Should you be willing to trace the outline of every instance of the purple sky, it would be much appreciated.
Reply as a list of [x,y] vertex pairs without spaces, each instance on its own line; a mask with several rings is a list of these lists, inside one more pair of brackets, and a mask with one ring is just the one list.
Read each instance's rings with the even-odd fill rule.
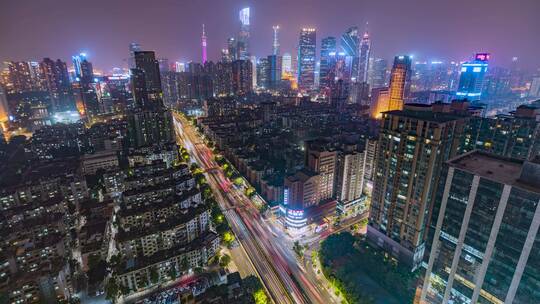
[[281,25],[280,39],[282,52],[293,52],[298,39],[299,28],[312,25],[317,28],[317,53],[319,53],[320,38],[330,35],[338,36],[350,25],[363,26],[368,20],[372,39],[372,50],[377,57],[389,58],[398,53],[412,54],[421,59],[468,59],[474,51],[490,51],[495,65],[507,65],[513,56],[519,57],[520,66],[531,69],[540,67],[540,0],[327,0],[323,1],[293,0],[260,1],[202,0],[96,0],[90,1],[68,0],[1,0],[0,5],[0,60],[38,60],[44,57],[67,59],[73,54],[85,50],[96,67],[107,70],[115,66],[125,66],[129,42],[137,41],[147,50],[155,50],[159,56],[174,61],[200,61],[200,44],[201,24],[206,23],[209,59],[216,60],[228,37],[233,36],[238,30],[238,10],[245,6],[251,6],[252,24],[251,53],[259,57],[271,53],[272,24]]

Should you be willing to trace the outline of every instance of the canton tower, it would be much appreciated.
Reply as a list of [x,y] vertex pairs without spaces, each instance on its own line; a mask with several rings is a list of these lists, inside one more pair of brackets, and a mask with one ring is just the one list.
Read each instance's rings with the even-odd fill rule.
[[202,27],[203,31],[202,30],[202,35],[201,39],[202,43],[202,62],[203,64],[207,62],[207,38],[205,29],[205,25],[203,23]]

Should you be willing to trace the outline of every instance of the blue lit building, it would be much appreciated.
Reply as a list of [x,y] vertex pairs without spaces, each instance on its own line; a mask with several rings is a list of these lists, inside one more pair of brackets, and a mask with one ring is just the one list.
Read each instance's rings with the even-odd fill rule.
[[472,101],[481,99],[482,89],[483,84],[485,75],[488,67],[489,53],[477,53],[474,60],[463,63],[461,67],[461,71],[458,88],[456,94],[457,98],[464,98],[468,99]]

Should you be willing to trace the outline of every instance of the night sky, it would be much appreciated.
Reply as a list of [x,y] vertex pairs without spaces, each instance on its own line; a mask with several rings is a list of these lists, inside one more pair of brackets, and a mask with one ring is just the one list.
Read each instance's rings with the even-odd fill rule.
[[203,0],[96,0],[90,1],[68,0],[0,0],[0,60],[40,60],[44,57],[67,59],[73,54],[86,50],[95,67],[108,71],[112,67],[126,66],[129,42],[138,41],[145,50],[156,50],[158,57],[166,57],[171,61],[200,61],[200,46],[201,24],[206,23],[209,59],[216,60],[227,39],[238,32],[238,10],[246,5],[251,7],[252,22],[251,54],[264,57],[271,52],[272,24],[281,25],[280,39],[282,52],[293,52],[297,43],[300,27],[313,26],[317,28],[317,53],[319,53],[320,38],[330,35],[339,36],[348,26],[357,25],[362,29],[368,20],[372,40],[372,50],[376,57],[390,58],[396,54],[414,54],[416,58],[466,60],[476,51],[491,51],[494,64],[507,66],[513,56],[518,56],[522,68],[540,68],[540,0],[352,0],[333,0],[317,1],[297,0],[261,1]]

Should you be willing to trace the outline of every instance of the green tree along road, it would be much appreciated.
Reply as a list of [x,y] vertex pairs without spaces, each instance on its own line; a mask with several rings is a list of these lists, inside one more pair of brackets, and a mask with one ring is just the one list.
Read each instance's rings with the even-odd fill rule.
[[[356,238],[348,232],[330,235],[326,240],[322,242],[319,254],[324,274],[333,283],[336,288],[342,292],[349,303],[413,303],[416,282],[418,273],[411,273],[408,267],[399,264],[385,253]],[[382,291],[395,299],[380,301],[381,293],[371,293],[373,289],[366,286],[366,279],[379,285]]]

